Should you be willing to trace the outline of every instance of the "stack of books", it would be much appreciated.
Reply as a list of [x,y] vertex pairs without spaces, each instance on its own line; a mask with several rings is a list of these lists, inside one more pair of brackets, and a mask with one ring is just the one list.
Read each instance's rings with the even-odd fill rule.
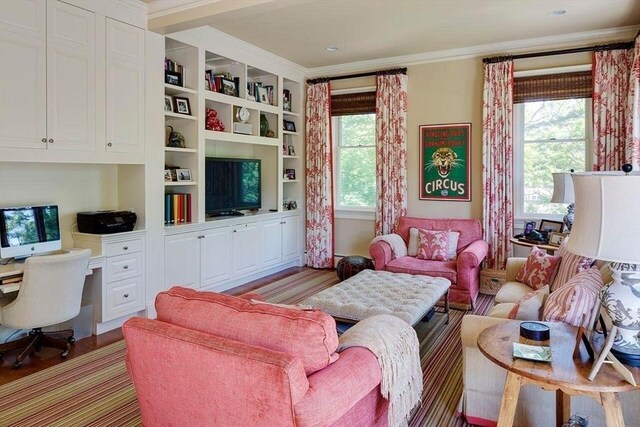
[[165,193],[165,214],[164,221],[165,225],[185,223],[189,223],[192,222],[191,194],[187,193]]

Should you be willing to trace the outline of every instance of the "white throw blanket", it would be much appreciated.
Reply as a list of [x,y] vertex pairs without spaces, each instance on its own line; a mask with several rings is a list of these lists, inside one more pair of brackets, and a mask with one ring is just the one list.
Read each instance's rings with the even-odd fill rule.
[[407,246],[405,242],[402,237],[397,234],[385,234],[387,235],[378,236],[373,239],[371,243],[378,241],[383,241],[389,244],[391,248],[393,255],[394,259],[402,257],[407,255]]
[[408,324],[402,320],[392,315],[376,315],[363,320],[346,331],[339,339],[339,346],[338,351],[357,346],[366,348],[376,355],[381,369],[381,394],[389,402],[388,417],[388,423],[390,427],[406,426],[409,417],[413,408],[422,401],[423,380],[419,352],[419,343],[415,330]]

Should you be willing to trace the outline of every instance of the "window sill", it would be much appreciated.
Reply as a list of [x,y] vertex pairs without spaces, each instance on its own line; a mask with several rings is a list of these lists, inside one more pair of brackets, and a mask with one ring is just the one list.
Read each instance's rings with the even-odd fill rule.
[[375,221],[375,213],[373,210],[355,209],[336,209],[334,212],[334,219],[363,220]]

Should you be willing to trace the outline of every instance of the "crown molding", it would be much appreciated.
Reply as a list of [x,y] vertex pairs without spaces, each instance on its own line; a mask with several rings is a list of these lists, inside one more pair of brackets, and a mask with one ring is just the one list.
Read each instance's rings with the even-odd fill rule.
[[220,1],[221,0],[192,0],[187,3],[183,1],[167,0],[162,1],[158,0],[155,0],[148,3],[148,8],[149,12],[148,17],[150,19],[161,17],[203,6]]
[[397,67],[403,67],[422,64],[457,60],[497,54],[512,54],[523,53],[535,48],[542,48],[550,50],[574,46],[580,43],[594,43],[610,41],[617,39],[633,39],[638,31],[638,26],[627,26],[600,30],[565,34],[481,45],[393,57],[347,63],[307,69],[307,77],[314,77],[338,75]]

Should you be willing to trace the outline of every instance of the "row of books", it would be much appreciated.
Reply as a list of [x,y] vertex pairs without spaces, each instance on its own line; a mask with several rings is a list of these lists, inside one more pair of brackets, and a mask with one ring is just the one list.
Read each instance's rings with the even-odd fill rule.
[[178,64],[170,59],[165,57],[164,66],[165,71],[170,71],[178,73],[183,74],[184,70],[183,66]]
[[247,82],[247,99],[254,100],[258,102],[264,103],[268,103],[270,105],[274,105],[274,86],[270,85],[265,85],[261,82]]
[[211,91],[238,97],[239,93],[238,94],[240,80],[239,77],[234,77],[229,73],[214,74],[213,68],[205,71],[205,84],[208,90]]
[[191,194],[187,193],[165,193],[165,213],[164,222],[166,225],[173,224],[188,223],[192,222]]

